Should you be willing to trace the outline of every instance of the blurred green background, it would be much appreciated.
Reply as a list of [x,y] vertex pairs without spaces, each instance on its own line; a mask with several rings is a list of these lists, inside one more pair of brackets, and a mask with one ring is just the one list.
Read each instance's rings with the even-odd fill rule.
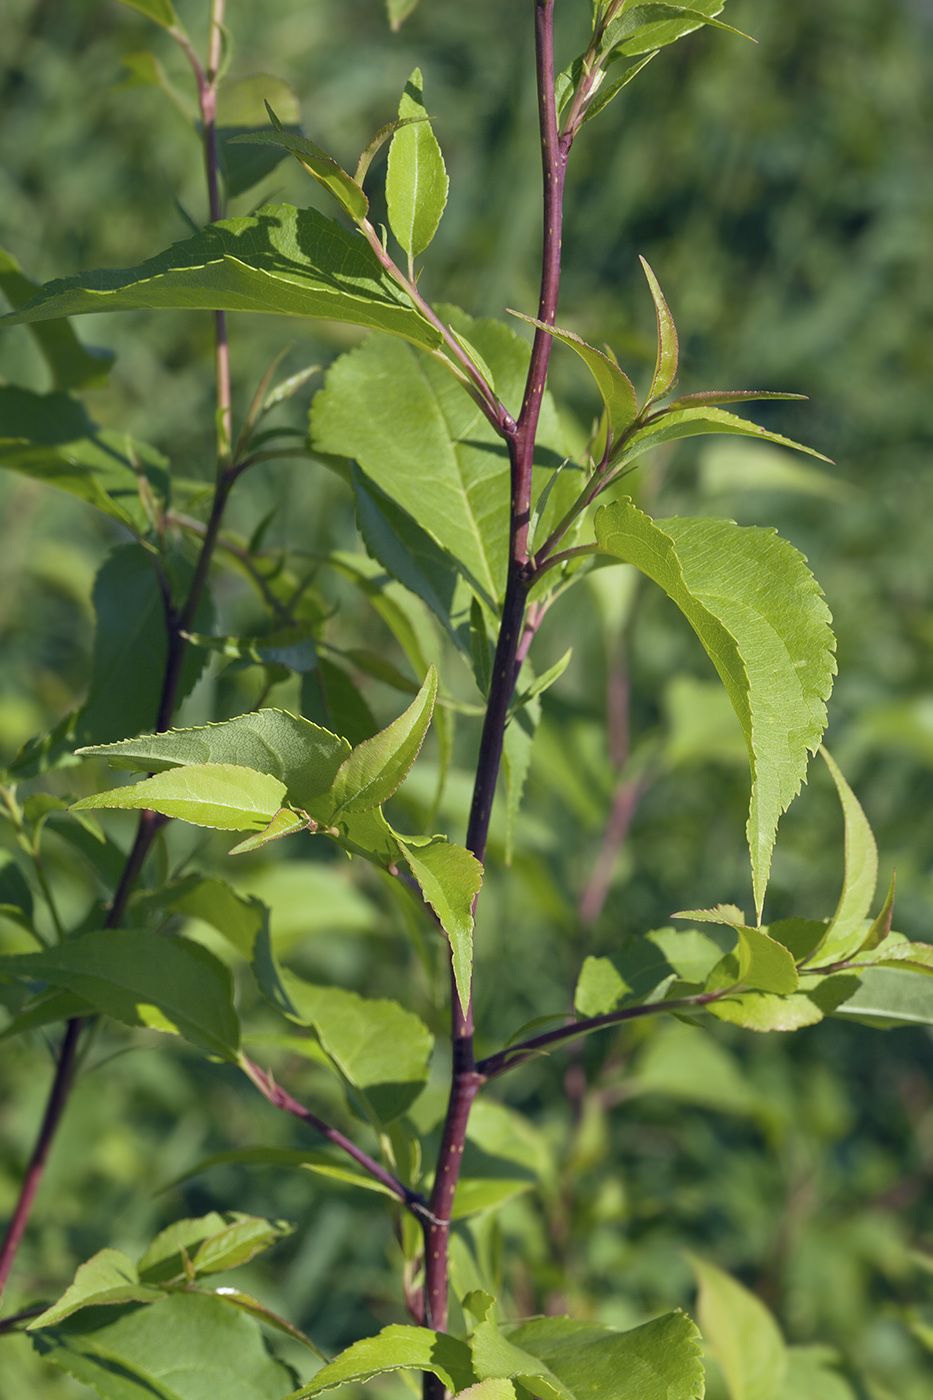
[[[933,422],[933,183],[931,176],[933,9],[928,0],[731,1],[725,17],[759,44],[705,30],[665,51],[579,139],[570,170],[561,320],[593,343],[609,342],[640,389],[653,368],[653,314],[636,255],[657,272],[682,335],[681,388],[772,388],[808,394],[809,403],[760,405],[756,420],[815,446],[836,462],[821,478],[787,473],[805,462],[709,438],[648,464],[632,482],[655,514],[714,513],[776,528],[807,554],[836,618],[839,670],[827,738],[878,835],[883,883],[897,866],[895,928],[928,939],[933,888],[932,515],[927,477]],[[786,1038],[670,1024],[592,1041],[502,1081],[502,1095],[533,1122],[543,1188],[472,1228],[476,1251],[505,1249],[504,1288],[516,1313],[557,1307],[625,1326],[694,1298],[684,1248],[705,1254],[762,1292],[792,1339],[838,1347],[855,1393],[870,1400],[928,1400],[933,1391],[933,1046],[927,1030],[877,1032],[832,1021]],[[672,909],[750,898],[744,838],[748,770],[695,639],[662,597],[576,590],[556,607],[541,638],[540,667],[574,644],[574,662],[547,699],[513,866],[505,872],[496,835],[477,937],[477,1016],[483,1053],[535,1014],[564,1009],[582,959],[667,922]],[[79,1261],[109,1243],[136,1253],[161,1223],[215,1207],[286,1217],[301,1227],[248,1281],[330,1351],[403,1314],[386,1212],[295,1172],[224,1166],[159,1195],[161,1187],[211,1150],[303,1139],[220,1068],[107,1030],[70,1108],[18,1267],[11,1307],[58,1295]],[[232,78],[271,72],[299,94],[304,131],[351,168],[418,64],[451,178],[450,205],[426,261],[422,288],[477,315],[534,310],[540,217],[529,4],[519,0],[425,0],[396,35],[376,0],[231,0]],[[0,241],[37,280],[143,261],[206,218],[198,142],[161,91],[127,84],[124,56],[152,49],[180,89],[190,90],[181,54],[141,16],[114,3],[9,0],[0,70]],[[8,473],[0,483],[0,762],[81,699],[93,638],[92,579],[119,532],[70,498]],[[401,917],[372,875],[291,842],[249,867],[240,882],[272,903],[275,935],[317,977],[414,1003],[440,1029],[435,987],[412,952]],[[210,478],[213,430],[210,316],[132,313],[80,322],[81,337],[118,354],[109,385],[88,395],[95,419],[157,445],[182,478]],[[358,547],[349,494],[321,465],[279,463],[251,472],[229,518],[245,535],[274,506],[268,543],[295,552]],[[767,914],[830,915],[842,875],[842,824],[828,775],[818,770],[781,825]],[[4,1044],[0,1064],[0,1215],[9,1208],[44,1098],[51,1060],[42,1038]],[[353,341],[341,327],[233,316],[234,390],[241,408],[282,344],[294,342],[283,369],[326,363]],[[606,737],[606,690],[629,687],[630,746],[645,768],[627,843],[609,871],[602,909],[579,912],[619,778]],[[1,1339],[6,1391],[17,1400],[63,1400],[87,1392],[38,1364],[22,1337]],[[211,674],[189,702],[189,722],[250,707],[260,688],[255,673]],[[269,200],[328,206],[299,169],[285,163],[229,206],[237,215]],[[575,423],[587,429],[597,407],[582,367],[558,351],[552,383]],[[463,722],[442,821],[460,841],[476,732]],[[0,339],[1,379],[42,389],[45,373],[25,329]],[[90,899],[88,877],[63,842],[50,855],[75,918]],[[566,61],[583,45],[586,0],[557,0],[558,43]],[[253,622],[242,588],[223,576],[214,593],[223,632]],[[335,591],[340,622],[369,646],[388,647],[378,621]],[[290,1085],[343,1113],[314,1067],[285,1063]],[[423,818],[431,795],[430,756],[405,792],[409,820]],[[366,694],[380,720],[398,710],[398,697],[375,684]],[[203,38],[207,6],[181,2],[185,24]],[[290,405],[301,426],[308,399]]]

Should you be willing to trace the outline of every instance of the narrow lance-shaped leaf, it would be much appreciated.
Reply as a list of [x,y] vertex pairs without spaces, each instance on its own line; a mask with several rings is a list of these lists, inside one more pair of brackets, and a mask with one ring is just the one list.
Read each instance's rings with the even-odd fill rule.
[[600,509],[595,520],[599,548],[638,567],[665,590],[690,622],[720,674],[742,728],[750,758],[752,785],[748,830],[755,902],[759,923],[778,820],[798,791],[806,770],[807,758],[818,747],[826,720],[825,704],[835,671],[830,615],[818,586],[798,551],[771,531],[741,527],[724,520],[674,518],[656,524],[627,500]]
[[329,155],[306,137],[286,131],[267,102],[266,107],[275,131],[244,134],[232,138],[231,144],[255,144],[275,147],[291,152],[308,173],[334,196],[342,207],[356,222],[365,219],[369,206],[368,198],[353,178]]
[[424,106],[422,73],[416,68],[408,80],[397,111],[400,119],[408,119],[410,123],[394,132],[389,152],[386,188],[389,222],[399,243],[411,259],[424,251],[434,237],[447,200],[448,178],[442,155]]
[[634,386],[612,358],[584,341],[575,333],[548,325],[535,318],[515,311],[509,313],[531,324],[573,349],[590,369],[605,406],[613,436],[617,437],[636,419],[637,407]]
[[[69,322],[64,320],[45,322],[32,328],[32,332],[52,375],[54,390],[61,391],[101,386],[105,383],[115,357],[112,351],[83,346]],[[0,288],[14,310],[31,300],[40,285],[25,274],[16,260],[5,249],[0,249]]]
[[55,1303],[28,1324],[28,1331],[56,1325],[83,1307],[111,1305],[133,1302],[152,1302],[164,1297],[163,1289],[140,1282],[136,1266],[128,1256],[115,1249],[108,1248],[100,1251],[78,1268],[72,1283]]
[[724,0],[702,0],[690,7],[668,3],[664,0],[628,7],[607,26],[600,48],[602,55],[615,51],[625,55],[636,55],[668,45],[704,26],[711,26],[744,38],[749,38],[743,32],[714,18],[724,7]]
[[363,812],[376,808],[391,797],[405,779],[418,753],[430,723],[437,691],[437,671],[432,665],[421,688],[411,706],[396,720],[380,733],[358,745],[344,761],[339,770],[329,796],[334,805],[334,814]]
[[655,369],[649,393],[649,402],[664,396],[672,385],[676,377],[679,358],[679,341],[674,321],[655,275],[645,259],[639,257],[648,282],[656,308],[658,345]]
[[[764,428],[725,410],[703,404],[695,405],[684,398],[651,416],[627,439],[618,455],[613,457],[613,464],[618,467],[626,465],[653,448],[667,442],[687,437],[709,434],[735,434],[773,443],[806,453],[823,461],[831,462],[824,454]],[[763,393],[754,397],[767,397]]]
[[168,29],[179,27],[176,14],[170,0],[120,0],[123,4],[138,11],[162,27]]
[[195,309],[264,312],[333,320],[384,330],[432,351],[442,343],[440,333],[420,314],[400,287],[384,272],[371,248],[356,234],[314,210],[270,205],[245,218],[220,221],[134,268],[92,272],[47,283],[27,304],[0,320],[0,325],[27,324],[78,314],[134,309]]
[[824,936],[811,958],[822,963],[837,961],[856,951],[863,941],[861,931],[863,922],[868,916],[877,885],[878,855],[874,837],[864,812],[841,771],[826,748],[822,747],[820,751],[828,767],[838,793],[844,816],[845,830],[845,870],[843,888],[836,910]]

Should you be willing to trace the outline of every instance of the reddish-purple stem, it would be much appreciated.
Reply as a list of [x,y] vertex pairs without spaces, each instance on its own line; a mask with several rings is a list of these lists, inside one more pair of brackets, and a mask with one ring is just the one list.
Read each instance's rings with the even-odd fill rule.
[[[545,331],[536,332],[518,423],[504,430],[510,457],[510,538],[505,595],[479,752],[466,844],[478,860],[484,860],[508,714],[520,663],[527,649],[525,620],[529,567],[528,550],[534,445],[546,380],[552,339]],[[459,1175],[471,1105],[485,1078],[474,1065],[472,1004],[463,1011],[452,983],[452,1082],[430,1206],[436,1220],[425,1227],[425,1324],[441,1331],[446,1330],[448,1302],[448,1258],[451,1209]],[[562,203],[569,140],[563,145],[557,131],[553,53],[553,0],[535,0],[535,45],[544,184],[544,235],[538,319],[550,326],[555,322],[560,278]],[[427,1372],[423,1387],[424,1400],[439,1400],[446,1392],[441,1380]]]

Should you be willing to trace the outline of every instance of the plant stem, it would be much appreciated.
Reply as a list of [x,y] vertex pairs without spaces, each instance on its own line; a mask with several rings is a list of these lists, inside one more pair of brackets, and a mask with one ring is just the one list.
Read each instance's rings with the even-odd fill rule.
[[[484,858],[509,709],[519,669],[519,651],[525,632],[533,454],[550,355],[551,336],[538,330],[533,344],[521,410],[516,424],[500,428],[508,444],[510,463],[510,536],[506,588],[487,707],[482,731],[466,845],[481,862]],[[451,1087],[431,1201],[435,1221],[425,1227],[425,1322],[441,1332],[447,1327],[450,1221],[472,1103],[485,1078],[474,1063],[472,1003],[463,1011],[452,979],[452,1068]],[[554,84],[553,37],[553,0],[535,0],[535,44],[540,133],[542,142],[544,223],[541,286],[537,318],[549,326],[555,323],[560,278],[563,187],[569,141],[563,147],[558,137]],[[423,1400],[439,1400],[446,1392],[438,1378],[427,1372],[423,1384]]]
[[735,995],[742,988],[730,987],[722,990],[625,1008],[598,1016],[574,1021],[564,1027],[513,1045],[477,1063],[475,1072],[488,1081],[526,1062],[537,1054],[547,1050],[571,1043],[597,1030],[654,1014],[700,1008],[730,995]]
[[263,1070],[244,1054],[240,1059],[241,1068],[270,1104],[308,1123],[327,1140],[345,1152],[372,1177],[382,1185],[415,1215],[423,1219],[429,1218],[430,1214],[424,1197],[408,1188],[379,1163],[338,1130],[331,1127],[275,1082],[271,1074]]
[[[161,731],[171,727],[187,642],[182,633],[191,627],[205,587],[224,509],[234,480],[229,465],[231,433],[231,388],[228,338],[225,312],[215,313],[215,355],[217,398],[217,487],[187,600],[178,615],[166,599],[168,652],[156,728]],[[40,1131],[28,1165],[18,1199],[0,1250],[0,1297],[14,1262],[44,1171],[47,1158],[73,1084],[78,1047],[86,1018],[73,1018],[67,1024]],[[208,66],[204,72],[188,42],[175,33],[191,62],[197,84],[203,125],[205,165],[211,221],[221,215],[219,167],[216,138],[216,90],[222,51],[222,28],[225,0],[212,0]],[[121,925],[128,901],[152,842],[166,818],[144,810],[105,924],[109,930]]]

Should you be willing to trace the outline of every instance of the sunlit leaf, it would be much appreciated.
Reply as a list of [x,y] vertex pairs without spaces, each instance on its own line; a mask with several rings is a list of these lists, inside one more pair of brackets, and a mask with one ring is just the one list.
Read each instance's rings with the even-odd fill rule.
[[447,200],[448,178],[442,155],[424,106],[422,73],[416,68],[407,82],[398,110],[399,119],[408,119],[408,124],[395,131],[389,151],[386,184],[386,195],[390,225],[398,241],[410,258],[417,256],[431,243],[438,226]]
[[772,532],[711,519],[673,519],[654,523],[628,500],[599,510],[595,530],[601,549],[635,565],[664,588],[694,628],[721,677],[740,722],[749,752],[752,784],[748,831],[756,909],[760,918],[778,819],[798,791],[806,770],[808,755],[818,748],[826,720],[825,704],[835,671],[830,616],[818,586],[797,550]]
[[780,1389],[787,1369],[787,1353],[783,1337],[771,1313],[759,1299],[726,1273],[696,1256],[689,1255],[698,1283],[697,1315],[705,1343],[711,1348],[725,1375],[729,1389],[730,1400],[772,1400]]
[[137,784],[128,785],[83,799],[74,805],[76,810],[109,808],[151,810],[198,825],[225,830],[260,830],[266,827],[278,810],[286,791],[284,784],[278,779],[252,769],[233,765],[208,763],[167,770]]

